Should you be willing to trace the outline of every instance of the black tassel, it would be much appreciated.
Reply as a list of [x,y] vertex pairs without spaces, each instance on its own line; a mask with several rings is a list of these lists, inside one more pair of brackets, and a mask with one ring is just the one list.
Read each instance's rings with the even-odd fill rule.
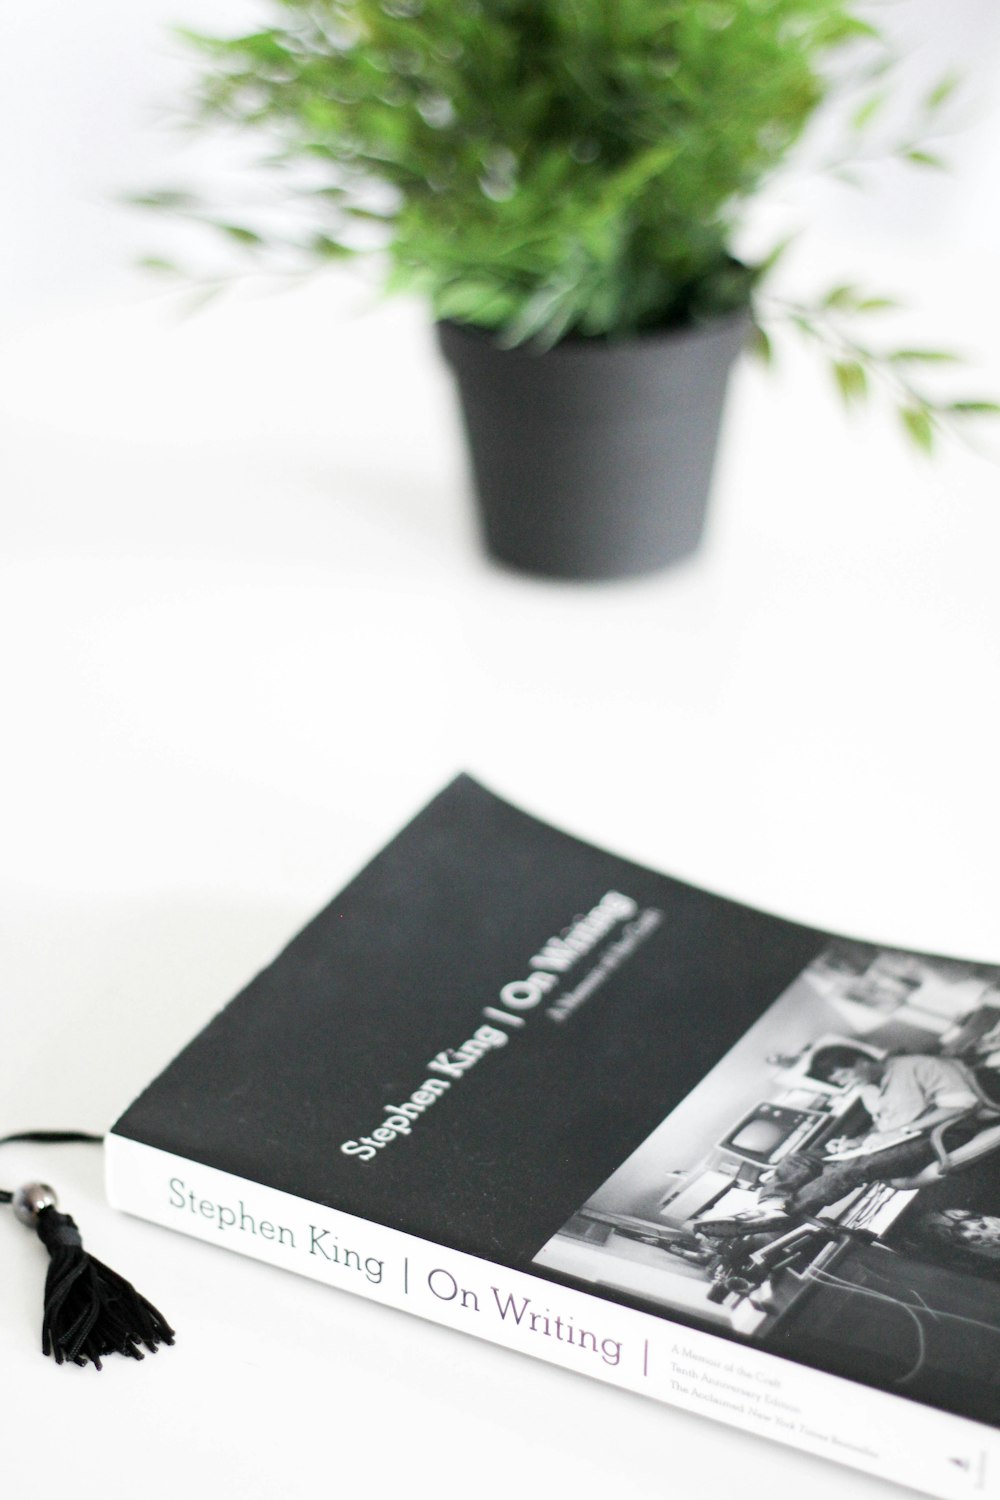
[[42,1344],[43,1353],[52,1356],[58,1365],[67,1362],[82,1366],[90,1362],[100,1371],[102,1359],[113,1352],[142,1360],[143,1348],[154,1353],[161,1344],[172,1345],[175,1335],[160,1312],[118,1274],[90,1255],[83,1247],[79,1230],[71,1217],[58,1211],[55,1194],[47,1185],[34,1183],[21,1188],[12,1195],[15,1214],[26,1224],[34,1228],[51,1256],[45,1287]]

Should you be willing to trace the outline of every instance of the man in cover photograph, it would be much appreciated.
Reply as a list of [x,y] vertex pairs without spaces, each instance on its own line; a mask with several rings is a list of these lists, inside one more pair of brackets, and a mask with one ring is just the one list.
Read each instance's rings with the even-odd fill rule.
[[1000,1088],[997,969],[835,943],[808,966],[736,1045],[540,1251],[535,1264],[577,1284],[599,1284],[604,1291],[827,1369],[995,1422],[995,1383],[1000,1354]]

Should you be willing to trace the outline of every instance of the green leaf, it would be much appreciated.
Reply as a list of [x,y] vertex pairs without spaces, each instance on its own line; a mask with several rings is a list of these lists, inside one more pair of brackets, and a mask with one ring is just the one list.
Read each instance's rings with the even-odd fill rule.
[[882,38],[881,34],[873,24],[862,20],[855,16],[845,16],[842,23],[842,28],[845,38],[850,37],[880,42]]
[[335,185],[323,185],[315,187],[300,189],[304,197],[311,197],[338,202],[348,197],[347,191],[343,186]]
[[285,64],[289,59],[288,49],[282,44],[283,33],[275,28],[240,37],[241,50],[263,63]]
[[943,76],[927,95],[925,101],[925,108],[932,113],[937,110],[950,99],[962,80],[962,75],[956,72],[952,72]]
[[834,286],[822,299],[820,305],[826,310],[856,310],[861,296],[858,288],[849,284]]
[[897,300],[883,296],[865,297],[857,303],[856,308],[857,313],[871,313],[875,312],[899,310],[901,305]]
[[901,408],[899,414],[905,430],[912,441],[921,451],[929,455],[933,452],[935,435],[933,420],[927,409],[921,406],[906,406]]
[[887,102],[888,96],[888,90],[880,90],[865,100],[852,116],[851,125],[855,131],[863,131],[882,110]]
[[865,187],[864,178],[856,171],[844,166],[834,168],[831,174],[834,179],[854,189],[861,190]]
[[179,267],[174,263],[160,256],[148,255],[139,258],[137,263],[140,268],[151,273],[167,276],[177,276],[181,274]]
[[961,363],[961,357],[951,352],[940,350],[913,348],[908,348],[890,352],[886,357],[894,364],[954,364]]
[[819,332],[807,316],[801,313],[793,312],[789,315],[792,323],[802,334],[810,338],[819,338]]
[[257,247],[264,243],[263,237],[256,231],[242,225],[212,221],[211,226],[219,232],[236,243],[246,247]]
[[774,353],[772,341],[767,333],[759,324],[755,323],[751,330],[748,346],[750,353],[761,360],[764,365],[768,367],[772,366],[774,361]]
[[141,193],[132,193],[124,195],[124,201],[132,206],[167,211],[186,211],[198,207],[198,199],[191,193],[178,189],[160,189]]
[[865,369],[858,361],[845,359],[833,361],[832,369],[837,386],[845,405],[849,407],[864,401],[868,393],[868,381]]
[[949,403],[946,409],[951,412],[963,415],[1000,415],[1000,403],[987,400],[961,400]]
[[350,258],[357,253],[352,248],[344,245],[338,241],[323,233],[315,233],[309,242],[309,250],[319,258],[325,261]]
[[909,148],[903,153],[904,159],[912,164],[943,171],[949,170],[948,164],[944,159],[937,155],[920,148]]

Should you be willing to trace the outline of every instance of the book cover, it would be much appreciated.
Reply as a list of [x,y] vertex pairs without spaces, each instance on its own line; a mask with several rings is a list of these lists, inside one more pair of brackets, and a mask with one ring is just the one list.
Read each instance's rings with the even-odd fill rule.
[[747,908],[608,854],[530,817],[461,775],[418,815],[163,1072],[120,1118],[107,1141],[111,1202],[159,1223],[557,1363],[946,1497],[984,1492],[1000,1471],[1000,968],[852,942]]

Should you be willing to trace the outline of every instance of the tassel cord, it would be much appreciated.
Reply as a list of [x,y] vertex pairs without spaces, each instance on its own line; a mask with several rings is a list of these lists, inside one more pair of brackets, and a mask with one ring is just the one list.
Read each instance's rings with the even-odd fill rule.
[[[103,1144],[103,1136],[90,1133],[70,1131],[30,1131],[11,1134],[0,1138],[0,1146],[17,1143],[42,1144]],[[12,1203],[15,1195],[13,1191],[0,1189],[0,1204]]]

